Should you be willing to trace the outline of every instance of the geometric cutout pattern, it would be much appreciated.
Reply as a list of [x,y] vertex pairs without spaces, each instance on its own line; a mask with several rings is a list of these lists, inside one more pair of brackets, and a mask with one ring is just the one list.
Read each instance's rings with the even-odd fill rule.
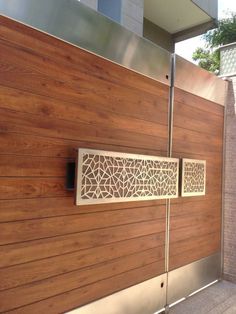
[[79,149],[78,160],[77,187],[76,204],[93,204],[113,202],[148,200],[170,198],[174,198],[178,197],[179,160],[174,158],[168,158],[152,156],[121,153],[87,149]]
[[221,75],[225,75],[234,74],[235,76],[236,70],[236,45],[234,44],[230,44],[229,46],[223,47],[221,49],[221,58],[220,73]]
[[181,195],[184,196],[188,196],[205,195],[206,170],[206,161],[203,160],[185,159],[186,158],[182,159],[182,184]]

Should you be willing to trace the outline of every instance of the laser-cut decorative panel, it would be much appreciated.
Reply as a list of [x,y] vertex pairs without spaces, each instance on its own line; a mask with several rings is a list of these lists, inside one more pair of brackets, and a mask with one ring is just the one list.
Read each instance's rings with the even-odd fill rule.
[[79,149],[78,157],[77,178],[77,188],[76,205],[87,204],[94,204],[114,202],[134,201],[173,198],[178,197],[179,160],[174,158],[169,158],[141,155],[112,152],[87,149]]
[[206,161],[202,160],[188,159],[183,158],[185,159],[182,159],[182,182],[181,195],[184,196],[194,196],[205,195],[206,173]]

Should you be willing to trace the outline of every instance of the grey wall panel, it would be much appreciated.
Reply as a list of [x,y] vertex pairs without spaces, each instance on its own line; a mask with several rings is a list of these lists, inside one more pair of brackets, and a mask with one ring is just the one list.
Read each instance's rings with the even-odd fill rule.
[[166,274],[156,277],[129,288],[123,290],[114,294],[91,303],[75,310],[70,312],[70,314],[92,314],[96,313],[111,314],[152,314],[157,311],[161,309],[165,306],[166,298]]
[[227,83],[223,79],[219,78],[215,75],[197,66],[181,57],[176,54],[176,64],[175,83],[175,87],[179,88],[188,92],[224,106],[225,102],[225,95]]
[[169,272],[168,277],[168,304],[174,303],[176,301],[188,296],[188,295],[210,283],[220,278],[221,274],[221,257],[220,252],[192,263]]

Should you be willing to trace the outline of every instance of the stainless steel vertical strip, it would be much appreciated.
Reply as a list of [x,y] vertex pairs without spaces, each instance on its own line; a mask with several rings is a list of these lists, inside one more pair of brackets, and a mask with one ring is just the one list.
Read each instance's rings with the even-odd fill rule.
[[[175,71],[176,66],[175,59],[175,54],[171,54],[171,61],[170,82],[169,98],[168,117],[168,157],[172,157],[172,152],[173,132],[173,124],[174,102],[174,93]],[[166,298],[165,313],[169,313],[168,296],[168,284],[169,262],[169,258],[170,236],[170,209],[171,211],[170,204],[170,199],[168,199],[166,203],[166,237],[165,242],[165,270],[167,274],[166,283]]]
[[[225,172],[226,152],[226,127],[227,109],[228,89],[228,85],[230,84],[226,84],[225,89],[225,97],[224,116],[223,136],[223,143],[222,162],[223,162],[222,169],[222,199],[221,218],[221,279],[223,279],[224,269],[224,221],[225,203],[225,199],[224,195],[225,187]],[[226,79],[227,81],[229,80],[227,79]]]
[[165,312],[166,314],[169,313],[168,294],[168,284],[169,266],[169,256],[170,238],[170,200],[169,198],[166,202],[166,228],[165,247],[165,262],[166,280],[166,295]]
[[165,244],[165,271],[168,272],[169,266],[169,239],[170,217],[170,201],[168,198],[166,201],[166,227]]
[[[171,61],[170,82],[169,96],[168,115],[168,153],[167,157],[171,157],[172,153],[173,125],[173,117],[174,97],[174,87],[175,67],[175,54],[171,54]],[[170,199],[168,199],[166,203],[167,212],[166,217],[166,249],[165,256],[166,258],[165,269],[167,273],[169,270],[169,238],[170,218]]]
[[168,130],[169,134],[168,147],[168,157],[171,157],[172,155],[172,150],[173,132],[173,120],[174,102],[174,88],[175,78],[176,60],[176,56],[177,55],[173,54],[171,56],[171,62],[170,87],[169,100],[168,119]]

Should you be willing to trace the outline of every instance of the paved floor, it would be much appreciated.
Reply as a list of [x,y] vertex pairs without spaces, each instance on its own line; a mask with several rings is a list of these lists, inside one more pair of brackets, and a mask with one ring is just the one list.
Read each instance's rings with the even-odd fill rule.
[[236,314],[236,285],[226,281],[222,281],[211,286],[205,289],[182,302],[170,309],[170,314],[223,314],[221,313],[228,314]]

